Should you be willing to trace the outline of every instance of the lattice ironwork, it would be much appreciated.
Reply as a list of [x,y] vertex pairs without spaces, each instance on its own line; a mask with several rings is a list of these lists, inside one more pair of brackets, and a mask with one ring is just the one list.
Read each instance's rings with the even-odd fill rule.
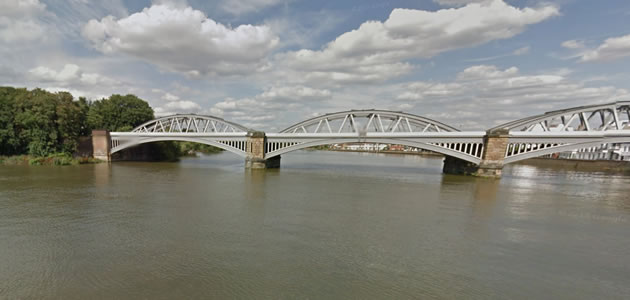
[[607,103],[609,104],[584,106],[547,112],[543,114],[522,119],[511,122],[492,128],[491,131],[504,130],[515,131],[538,132],[586,131],[596,131],[619,130],[630,129],[630,101]]
[[298,123],[283,130],[279,133],[341,133],[392,132],[413,132],[417,133],[426,132],[449,132],[460,131],[455,128],[440,122],[419,116],[407,113],[381,110],[351,110],[323,115]]
[[145,133],[224,133],[247,132],[250,130],[249,129],[241,125],[212,116],[189,114],[184,115],[174,115],[162,117],[145,123],[133,129],[132,132]]
[[336,144],[355,143],[373,143],[395,145],[402,145],[424,149],[452,156],[475,163],[479,163],[483,149],[483,138],[485,132],[413,132],[409,133],[391,132],[369,132],[364,134],[354,133],[276,133],[268,134],[265,148],[265,158],[281,155],[289,152],[316,146]]

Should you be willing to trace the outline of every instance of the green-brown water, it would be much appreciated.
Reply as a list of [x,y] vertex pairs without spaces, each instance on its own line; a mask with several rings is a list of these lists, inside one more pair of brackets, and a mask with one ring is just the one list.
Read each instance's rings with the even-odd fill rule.
[[513,299],[630,299],[630,177],[537,168],[523,165],[507,167],[500,181],[441,175],[441,159],[412,156],[325,152],[298,152],[283,156],[281,170],[245,172],[241,158],[227,153],[186,159],[178,163],[121,163],[59,167],[0,166],[0,299],[40,298],[77,299],[101,298],[160,299],[213,298],[286,299],[408,299],[412,298]]

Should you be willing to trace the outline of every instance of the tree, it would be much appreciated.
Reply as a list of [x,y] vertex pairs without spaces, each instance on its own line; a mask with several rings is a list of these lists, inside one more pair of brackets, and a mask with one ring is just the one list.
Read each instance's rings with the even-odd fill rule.
[[19,153],[20,141],[16,134],[14,120],[15,122],[14,115],[14,98],[19,93],[25,93],[26,89],[17,89],[9,87],[0,87],[0,154],[11,155]]
[[20,149],[20,153],[26,153],[36,156],[44,156],[56,152],[58,144],[59,137],[55,122],[56,118],[56,102],[53,94],[40,89],[36,89],[26,93],[20,93],[14,98],[15,102],[15,119],[14,123],[16,127],[18,136],[21,142]]
[[83,107],[83,105],[88,105],[84,98],[77,101],[73,101],[73,97],[70,93],[64,92],[56,93],[56,125],[58,132],[58,150],[67,153],[74,153],[78,145],[79,136],[86,134],[86,117],[87,106]]
[[92,129],[103,129],[111,131],[129,131],[135,127],[154,118],[153,111],[147,102],[131,94],[123,96],[115,94],[106,99],[99,100],[91,103],[87,117],[88,126]]

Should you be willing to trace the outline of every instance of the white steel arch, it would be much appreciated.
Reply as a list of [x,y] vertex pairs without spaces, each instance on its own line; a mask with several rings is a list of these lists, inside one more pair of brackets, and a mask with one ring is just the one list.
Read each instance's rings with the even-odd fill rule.
[[423,133],[426,132],[452,132],[459,131],[456,128],[434,120],[419,116],[402,112],[368,109],[370,110],[356,110],[337,112],[323,115],[306,120],[293,125],[279,132],[282,133],[320,133],[324,134],[345,133],[355,133],[378,132],[382,133],[409,132]]
[[153,120],[149,121],[133,129],[131,132],[146,133],[226,133],[247,132],[250,130],[244,126],[216,117],[207,115],[185,114],[178,114],[174,115],[166,116]]
[[162,141],[180,141],[200,143],[220,148],[244,157],[246,156],[247,142],[246,133],[231,133],[215,134],[211,136],[204,134],[195,134],[189,133],[184,136],[181,134],[157,133],[146,133],[142,134],[131,132],[111,132],[111,154],[118,152],[131,147],[146,143]]
[[329,134],[289,134],[283,133],[267,134],[267,140],[265,152],[265,158],[269,158],[305,148],[322,145],[349,143],[354,143],[358,142],[365,143],[397,144],[420,148],[455,157],[478,164],[481,160],[481,156],[483,149],[483,140],[484,132],[434,132],[432,133],[367,133],[361,136],[351,133],[336,134],[332,136]]
[[497,126],[489,130],[489,132],[508,132],[509,140],[505,156],[505,164],[539,156],[561,152],[593,147],[609,143],[626,143],[630,142],[626,137],[630,135],[630,101],[619,101],[611,103],[583,106],[547,112],[543,114],[525,118]]
[[518,132],[514,132],[510,133],[509,141],[507,146],[504,163],[511,163],[530,158],[556,153],[598,146],[603,144],[630,143],[630,130],[616,130],[593,132],[546,132],[542,133]]
[[243,126],[214,116],[190,114],[178,114],[159,118],[147,122],[135,128],[130,132],[111,132],[111,154],[141,144],[160,141],[183,141],[201,143],[217,147],[242,156],[246,156],[248,127]]
[[459,158],[479,165],[483,148],[483,137],[486,132],[461,132],[453,127],[432,119],[402,112],[369,109],[367,110],[354,110],[331,113],[316,117],[300,122],[285,129],[278,133],[267,134],[267,140],[265,152],[265,158],[269,158],[305,148],[321,145],[358,142],[367,143],[397,144],[420,148]]
[[630,101],[621,101],[611,103],[595,105],[583,106],[547,112],[543,114],[529,117],[503,124],[490,129],[490,131],[505,130],[512,132],[522,131],[525,132],[545,132],[596,131],[619,130],[630,129]]

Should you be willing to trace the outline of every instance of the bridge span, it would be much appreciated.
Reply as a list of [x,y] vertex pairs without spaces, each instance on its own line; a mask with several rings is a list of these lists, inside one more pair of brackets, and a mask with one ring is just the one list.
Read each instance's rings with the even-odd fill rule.
[[300,122],[277,133],[268,133],[252,130],[244,126],[217,117],[191,114],[166,116],[150,121],[135,128],[130,132],[93,131],[94,157],[109,161],[113,153],[141,144],[159,141],[189,141],[215,146],[245,158],[246,168],[260,168],[279,167],[281,154],[314,146],[356,142],[398,144],[434,151],[445,155],[444,171],[448,173],[474,174],[479,176],[500,177],[503,165],[534,157],[560,152],[597,146],[607,143],[630,143],[630,101],[584,106],[554,111],[514,121],[483,131],[461,131],[453,127],[435,120],[407,113],[382,110],[353,110],[322,115]]

